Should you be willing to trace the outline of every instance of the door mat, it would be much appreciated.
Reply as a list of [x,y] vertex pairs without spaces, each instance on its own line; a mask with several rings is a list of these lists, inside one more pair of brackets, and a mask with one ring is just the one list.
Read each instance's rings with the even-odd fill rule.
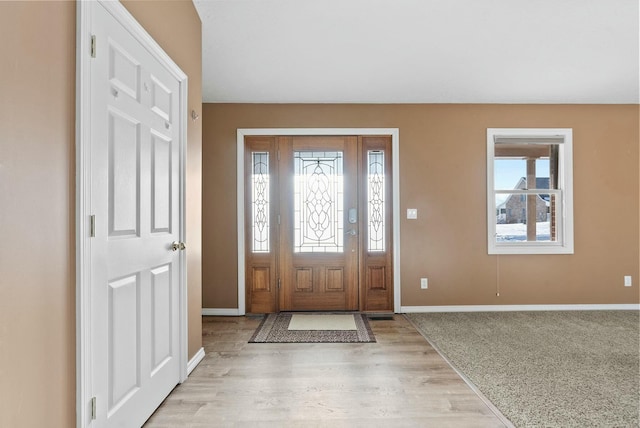
[[[280,313],[276,314],[268,314],[261,323],[248,343],[372,343],[376,341],[367,319],[361,314],[323,314]],[[341,316],[336,319],[336,315]],[[326,316],[326,320],[321,319]]]

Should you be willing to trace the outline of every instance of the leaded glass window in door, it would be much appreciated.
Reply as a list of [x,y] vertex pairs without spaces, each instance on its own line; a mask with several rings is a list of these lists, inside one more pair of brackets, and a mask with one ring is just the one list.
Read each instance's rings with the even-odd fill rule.
[[270,218],[269,213],[270,209],[269,186],[269,152],[252,152],[252,175],[251,179],[252,193],[252,251],[255,253],[268,253],[270,250],[270,243],[269,239],[270,229]]
[[343,151],[294,151],[294,253],[340,253],[344,251],[344,194]]
[[367,179],[367,199],[368,205],[367,209],[368,213],[367,223],[368,233],[368,251],[373,252],[384,252],[386,244],[385,239],[385,189],[384,152],[380,150],[369,150],[367,154],[367,166],[368,170]]

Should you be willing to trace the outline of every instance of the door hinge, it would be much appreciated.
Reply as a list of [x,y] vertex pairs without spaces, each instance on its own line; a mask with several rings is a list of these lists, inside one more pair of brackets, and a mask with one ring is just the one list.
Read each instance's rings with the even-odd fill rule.
[[282,279],[278,278],[277,287],[279,290],[281,287],[281,280]]
[[91,49],[90,47],[91,53],[91,57],[94,58],[96,57],[96,37],[97,36],[93,35],[91,37]]
[[280,216],[279,214],[277,217],[277,224],[279,225],[281,224],[280,221],[281,223]]
[[95,215],[90,215],[90,237],[95,237]]
[[96,420],[96,397],[92,397],[91,400],[91,420]]
[[280,158],[280,152],[278,149],[276,153],[277,155],[277,159],[279,162]]

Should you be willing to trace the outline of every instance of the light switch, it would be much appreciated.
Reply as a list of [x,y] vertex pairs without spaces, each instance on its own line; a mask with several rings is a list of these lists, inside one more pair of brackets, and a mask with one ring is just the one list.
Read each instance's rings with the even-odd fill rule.
[[417,209],[413,209],[409,208],[411,209],[407,209],[407,219],[417,219]]

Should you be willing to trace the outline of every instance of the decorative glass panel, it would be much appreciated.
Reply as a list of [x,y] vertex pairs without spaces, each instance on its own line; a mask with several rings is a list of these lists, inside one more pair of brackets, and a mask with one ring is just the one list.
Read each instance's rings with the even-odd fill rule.
[[270,209],[269,192],[269,152],[252,152],[252,233],[253,237],[252,242],[252,251],[256,253],[268,253],[270,250],[269,233],[270,235],[270,222],[269,213]]
[[299,152],[295,151],[294,156],[294,252],[333,253],[343,252],[344,240],[344,193],[343,152]]
[[368,151],[368,175],[367,179],[368,185],[367,189],[368,209],[368,251],[373,252],[381,252],[385,251],[385,184],[384,157],[384,151]]

